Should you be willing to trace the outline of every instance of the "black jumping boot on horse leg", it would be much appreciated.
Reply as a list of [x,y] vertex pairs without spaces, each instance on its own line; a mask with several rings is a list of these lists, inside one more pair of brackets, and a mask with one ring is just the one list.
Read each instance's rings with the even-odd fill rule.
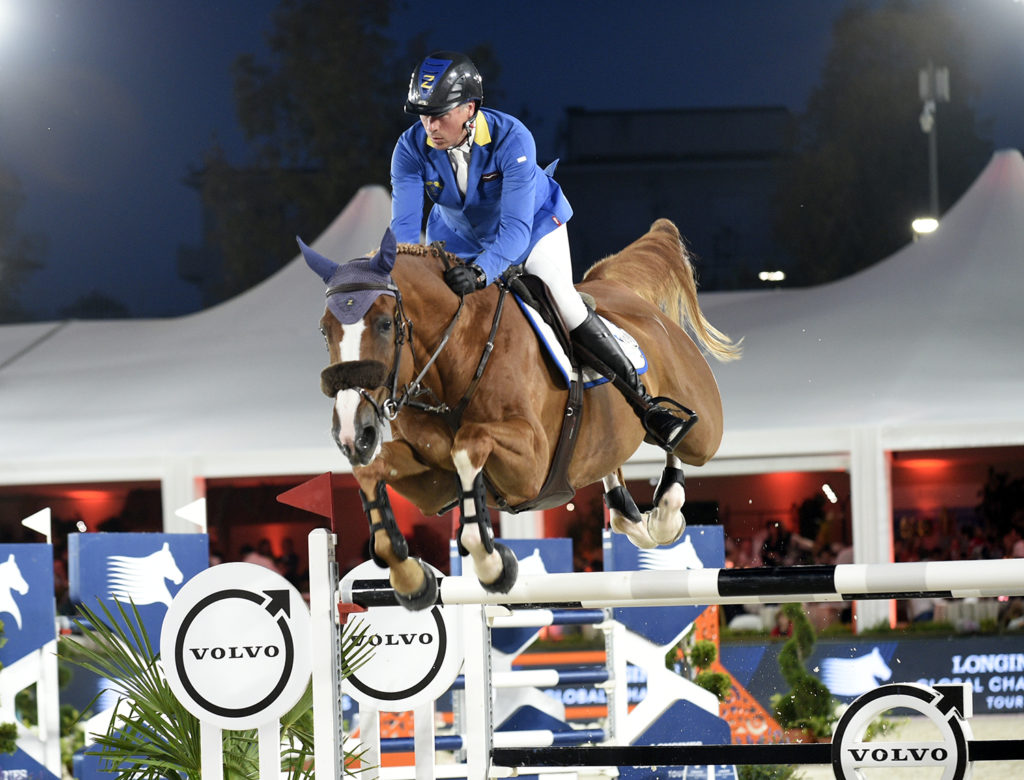
[[[397,524],[389,500],[385,483],[381,481],[376,484],[376,500],[371,501],[361,489],[359,493],[363,508],[370,525],[370,537],[368,545],[369,555],[376,565],[382,568],[393,569],[409,560],[408,545]],[[395,589],[396,598],[400,604],[410,610],[419,610],[431,608],[436,602],[438,589],[436,577],[428,566],[424,566],[418,558],[412,558],[411,562],[419,567],[423,575],[423,583],[419,590],[406,596]],[[376,551],[376,535],[377,531],[384,531],[388,538],[395,564],[391,564]],[[374,522],[371,512],[376,510],[381,520]]]
[[647,392],[637,375],[635,368],[601,318],[593,310],[588,310],[587,319],[569,333],[573,342],[589,352],[628,387],[633,393],[623,393],[642,423],[652,443],[671,453],[688,430],[686,422],[655,402]]
[[[486,502],[486,491],[482,471],[475,475],[471,493],[467,493],[462,487],[461,480],[457,477],[459,495],[460,523],[456,538],[458,552],[463,558],[472,553],[463,543],[463,533],[469,525],[476,524],[483,551],[472,558],[479,579],[480,573],[477,569],[478,559],[497,552],[501,565],[501,572],[489,582],[479,581],[484,590],[495,593],[507,593],[515,583],[518,575],[518,561],[512,551],[506,546],[494,540],[493,530]],[[467,504],[471,504],[471,512],[467,508]]]

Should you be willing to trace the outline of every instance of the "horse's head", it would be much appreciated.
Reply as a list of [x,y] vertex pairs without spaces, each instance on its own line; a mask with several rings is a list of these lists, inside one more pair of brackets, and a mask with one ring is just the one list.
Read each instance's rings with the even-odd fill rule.
[[7,561],[0,565],[0,587],[5,587],[22,595],[28,592],[29,587],[27,582],[24,579],[13,553],[11,553]]
[[394,366],[396,339],[397,290],[391,278],[396,255],[396,240],[388,228],[376,255],[337,264],[299,242],[305,261],[327,283],[326,308],[320,323],[328,347],[330,363],[320,376],[323,393],[335,400],[332,433],[337,444],[352,465],[366,465],[375,457],[383,440],[384,422],[381,407]]

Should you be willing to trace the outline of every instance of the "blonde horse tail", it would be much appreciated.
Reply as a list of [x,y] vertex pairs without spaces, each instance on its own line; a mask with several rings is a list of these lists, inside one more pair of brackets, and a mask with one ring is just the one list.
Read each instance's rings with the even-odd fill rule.
[[696,281],[689,255],[676,225],[670,220],[662,218],[654,222],[649,232],[618,253],[602,259],[589,269],[584,277],[585,281],[604,279],[621,283],[646,300],[658,306],[682,327],[689,330],[703,348],[721,362],[739,359],[742,353],[742,339],[734,341],[707,321],[699,306]]

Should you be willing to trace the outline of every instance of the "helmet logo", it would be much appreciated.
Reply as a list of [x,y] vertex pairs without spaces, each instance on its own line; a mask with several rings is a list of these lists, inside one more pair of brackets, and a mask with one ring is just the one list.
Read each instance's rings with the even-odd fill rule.
[[438,78],[442,75],[453,62],[449,59],[428,58],[423,63],[420,74],[419,84],[420,94],[420,99],[424,100],[428,99],[437,83]]

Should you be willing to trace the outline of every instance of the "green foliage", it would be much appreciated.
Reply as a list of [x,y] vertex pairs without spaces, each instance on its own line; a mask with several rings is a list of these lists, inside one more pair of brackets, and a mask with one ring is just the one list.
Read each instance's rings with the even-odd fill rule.
[[791,688],[787,693],[775,695],[772,699],[775,718],[783,728],[808,729],[818,737],[830,736],[833,725],[838,718],[836,711],[837,703],[826,686],[806,669],[804,663],[813,651],[816,640],[814,630],[801,604],[790,603],[782,606],[782,610],[791,621],[793,629],[792,634],[779,651],[778,662],[781,673]]
[[[82,633],[82,641],[62,636],[58,649],[60,658],[112,681],[112,689],[119,697],[108,731],[96,739],[99,749],[93,753],[103,759],[106,771],[114,772],[123,780],[200,780],[200,728],[198,720],[180,704],[172,693],[134,605],[129,610],[117,602],[118,620],[102,602],[98,614],[82,604],[79,608],[82,619],[75,620]],[[282,753],[282,766],[291,778],[313,778],[310,762],[313,752],[311,692],[308,688],[303,698],[282,720],[282,739],[287,746]],[[239,780],[258,777],[258,746],[255,730],[224,733],[224,776]],[[342,652],[350,670],[358,669],[373,649],[356,645],[365,630],[351,624],[342,637]],[[359,755],[346,755],[347,765]]]
[[696,676],[694,680],[695,684],[714,694],[722,702],[728,695],[731,690],[732,685],[732,681],[729,675],[725,673],[706,670],[701,670]]
[[791,280],[797,284],[814,284],[829,281],[883,259],[911,241],[910,221],[929,211],[928,139],[920,127],[921,102],[918,96],[918,71],[930,62],[949,69],[951,101],[939,103],[936,114],[940,211],[952,204],[973,181],[991,154],[991,143],[983,139],[971,105],[976,88],[971,79],[966,47],[958,24],[945,0],[885,0],[879,3],[848,3],[833,27],[831,48],[819,83],[799,121],[799,137],[792,162],[786,166],[776,223],[779,237],[797,261]]
[[[15,723],[2,723],[0,726],[0,753],[10,754],[14,753],[16,749],[17,727]],[[0,648],[8,641],[3,635],[3,621],[0,621]],[[3,664],[0,664],[1,669]]]
[[44,242],[41,236],[21,233],[17,226],[17,217],[25,202],[22,185],[16,175],[0,162],[0,323],[22,321],[29,316],[16,298],[17,291],[30,275],[43,267],[40,257],[44,249]]
[[691,665],[699,669],[707,669],[714,662],[717,657],[717,649],[712,641],[708,640],[701,640],[694,643],[690,649],[688,655]]
[[801,777],[796,766],[790,765],[737,765],[738,780],[797,780]]
[[[700,640],[693,643],[685,653],[685,657],[691,670],[693,682],[697,685],[712,693],[721,701],[727,697],[731,689],[732,681],[729,675],[721,672],[710,671],[709,667],[716,660],[718,653],[715,643],[709,640]],[[674,656],[678,653],[674,650],[669,653]]]

